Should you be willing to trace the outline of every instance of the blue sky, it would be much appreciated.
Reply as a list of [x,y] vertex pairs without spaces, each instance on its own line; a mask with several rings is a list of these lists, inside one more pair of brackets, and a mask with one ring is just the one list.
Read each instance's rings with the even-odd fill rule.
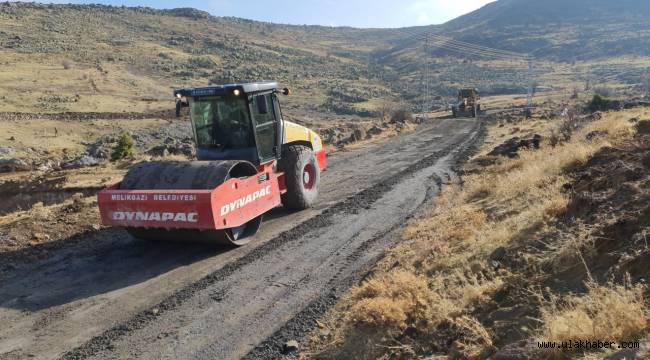
[[314,24],[334,26],[379,27],[397,27],[434,24],[439,24],[476,9],[494,0],[352,0],[345,1],[337,0],[215,0],[202,1],[196,0],[179,1],[167,0],[94,0],[62,1],[54,0],[43,2],[105,3],[103,4],[134,6],[146,6],[158,8],[193,7],[205,10],[216,16],[234,16],[257,20],[279,23],[300,24]]

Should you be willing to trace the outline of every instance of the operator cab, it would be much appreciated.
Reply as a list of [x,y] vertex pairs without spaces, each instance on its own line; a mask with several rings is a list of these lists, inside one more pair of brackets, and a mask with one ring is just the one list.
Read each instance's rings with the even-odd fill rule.
[[289,94],[288,89],[278,90],[277,82],[260,82],[258,83],[234,84],[197,88],[178,89],[173,92],[177,100],[177,113],[180,106],[188,106],[197,149],[197,160],[246,160],[256,164],[261,164],[280,158],[283,130],[283,125],[277,93]]

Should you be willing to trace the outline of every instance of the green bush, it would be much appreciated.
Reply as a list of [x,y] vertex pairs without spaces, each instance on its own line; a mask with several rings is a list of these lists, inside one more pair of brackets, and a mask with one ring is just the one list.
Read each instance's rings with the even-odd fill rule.
[[379,113],[370,110],[362,109],[358,109],[348,103],[342,102],[334,99],[329,96],[325,103],[320,106],[322,110],[333,112],[339,115],[355,115],[361,117],[375,117],[379,116]]
[[112,156],[112,160],[115,161],[123,159],[129,157],[133,157],[135,154],[134,141],[132,137],[127,133],[123,133],[118,140],[116,145],[113,150]]
[[216,65],[214,61],[208,56],[199,56],[197,57],[193,57],[189,59],[189,64],[191,68],[212,68]]

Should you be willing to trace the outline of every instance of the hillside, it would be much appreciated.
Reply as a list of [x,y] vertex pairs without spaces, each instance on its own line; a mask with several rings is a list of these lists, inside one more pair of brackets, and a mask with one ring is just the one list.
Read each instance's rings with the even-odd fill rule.
[[495,28],[501,27],[531,25],[555,23],[562,24],[562,23],[585,24],[601,22],[612,23],[617,20],[621,23],[632,20],[640,21],[650,13],[650,4],[641,0],[622,0],[613,2],[608,0],[549,0],[542,2],[531,0],[502,0],[490,3],[479,9],[444,24],[443,29],[448,30],[467,28],[476,25],[483,25]]
[[391,95],[381,82],[357,83],[367,69],[364,53],[382,46],[387,32],[380,30],[333,29],[313,26],[305,27],[277,25],[232,18],[217,18],[193,9],[155,10],[144,8],[126,8],[92,5],[87,6],[2,3],[0,7],[0,58],[6,70],[0,73],[1,82],[11,85],[0,90],[3,100],[2,109],[6,111],[58,112],[63,111],[112,111],[116,109],[137,112],[169,107],[171,89],[176,86],[188,86],[251,80],[272,79],[294,86],[303,112],[321,111],[329,89],[353,87],[364,93]]
[[[526,61],[496,58],[487,54],[474,51],[476,46],[512,52],[533,58],[535,82],[540,88],[557,91],[578,85],[582,88],[586,84],[624,86],[638,85],[649,72],[648,59],[650,55],[650,23],[646,20],[650,14],[650,4],[640,0],[610,1],[571,0],[567,1],[498,0],[470,13],[441,25],[395,29],[400,34],[398,40],[390,39],[391,48],[375,50],[372,55],[381,64],[398,73],[402,89],[419,83],[417,91],[423,90],[421,75],[427,59],[431,72],[431,85],[435,94],[448,95],[457,87],[470,85],[478,88],[485,94],[522,94],[528,85],[528,65]],[[418,98],[419,93],[407,93],[408,98]]]
[[626,72],[626,77],[613,79],[625,84],[634,84],[648,67],[645,61],[624,59],[620,56],[650,55],[650,24],[646,20],[650,5],[644,2],[628,0],[621,2],[574,0],[564,4],[559,1],[500,0],[443,25],[397,29],[361,29],[338,27],[280,25],[234,18],[218,17],[193,9],[160,10],[94,5],[71,5],[20,3],[0,3],[0,61],[4,66],[0,79],[6,86],[0,89],[1,111],[60,113],[64,111],[139,112],[168,109],[170,105],[170,91],[173,87],[263,79],[274,79],[294,88],[296,95],[284,105],[299,120],[312,124],[335,118],[376,117],[382,100],[421,104],[425,80],[422,76],[423,60],[429,59],[432,73],[428,81],[433,94],[441,97],[432,104],[443,107],[458,86],[476,86],[486,94],[523,94],[527,85],[527,64],[507,62],[431,47],[424,57],[422,35],[431,32],[475,44],[532,55],[536,58],[536,69],[541,87],[558,88],[553,79],[561,78],[568,83]]
[[629,55],[637,55],[646,56],[650,54],[650,24],[647,20],[650,15],[650,3],[642,0],[624,0],[620,1],[598,0],[551,0],[547,1],[521,0],[498,0],[479,9],[441,25],[416,29],[419,33],[430,32],[481,45],[531,55],[535,57],[560,61],[588,60]]
[[441,30],[457,37],[475,38],[481,43],[530,54],[537,57],[547,57],[563,60],[582,60],[625,55],[650,55],[650,24],[647,20],[650,15],[650,2],[639,0],[610,1],[606,0],[573,0],[567,1],[553,0],[541,2],[530,0],[501,0],[445,24]]

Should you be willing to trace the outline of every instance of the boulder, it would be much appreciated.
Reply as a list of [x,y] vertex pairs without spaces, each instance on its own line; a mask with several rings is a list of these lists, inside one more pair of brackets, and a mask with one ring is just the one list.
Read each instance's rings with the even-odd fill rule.
[[147,155],[148,154],[155,157],[165,157],[170,155],[169,151],[166,145],[159,145],[154,147],[147,151]]
[[8,157],[12,155],[15,151],[12,147],[0,147],[0,157]]
[[299,348],[299,343],[295,340],[290,340],[286,342],[283,347],[283,352],[284,354],[288,354],[292,352],[297,351]]
[[540,144],[542,139],[542,135],[535,134],[532,138],[524,139],[517,137],[512,138],[508,140],[502,144],[494,148],[488,155],[493,156],[505,156],[511,158],[518,157],[518,151],[523,148],[528,149],[539,149]]
[[535,341],[531,339],[528,339],[507,345],[493,354],[491,358],[495,360],[531,360],[539,358],[539,354],[535,351],[537,350],[537,345]]
[[339,129],[335,128],[328,128],[320,131],[321,137],[322,138],[324,143],[330,144],[334,144],[338,141],[339,141],[341,137],[341,133]]
[[181,144],[177,146],[177,154],[182,154],[188,158],[192,158],[196,157],[196,149],[193,142],[191,141],[189,142],[185,142],[179,143]]
[[384,130],[380,127],[376,125],[375,125],[367,131],[368,135],[373,136],[375,136],[381,134],[383,131]]
[[360,141],[366,138],[366,130],[361,127],[355,127],[352,134],[352,138],[350,138],[354,141]]
[[107,135],[103,136],[93,143],[88,146],[86,151],[87,155],[95,158],[102,159],[108,159],[110,158],[117,139],[115,136]]
[[100,161],[96,158],[88,155],[83,155],[79,157],[65,163],[61,166],[65,169],[75,169],[79,168],[90,167],[99,165]]
[[640,120],[636,125],[636,129],[638,134],[647,135],[645,134],[650,134],[650,120]]
[[148,150],[147,154],[158,157],[165,157],[171,155],[182,155],[189,158],[192,158],[196,156],[196,151],[194,146],[191,140],[185,141],[180,142],[173,139],[167,138],[164,144],[158,145]]
[[61,167],[60,163],[51,160],[47,160],[45,161],[34,165],[34,166],[38,171],[47,172],[61,169]]
[[32,170],[32,166],[23,160],[16,158],[0,158],[0,173],[12,172],[21,171],[28,171]]
[[592,131],[587,134],[586,134],[585,138],[590,141],[597,138],[602,137],[605,135],[609,134],[608,133],[607,131],[595,130],[596,131]]

